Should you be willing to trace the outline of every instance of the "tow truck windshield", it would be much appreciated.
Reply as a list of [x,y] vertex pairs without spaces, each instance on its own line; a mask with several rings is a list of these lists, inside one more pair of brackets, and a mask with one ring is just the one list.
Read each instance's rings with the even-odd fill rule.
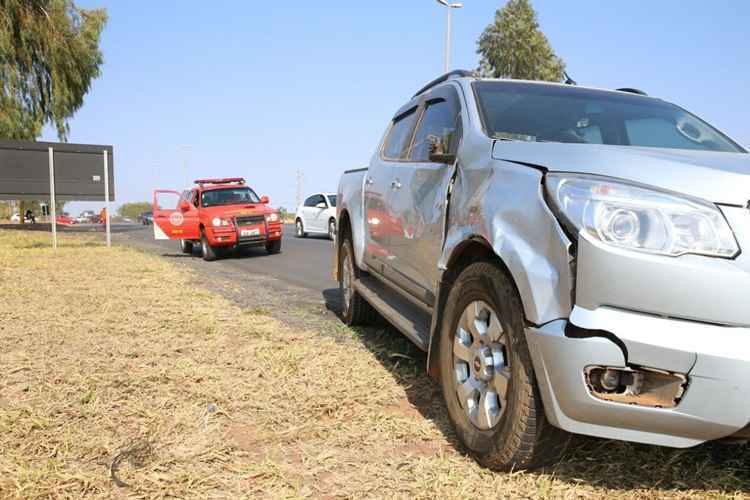
[[239,204],[256,203],[260,203],[260,199],[254,191],[247,187],[235,187],[229,188],[213,189],[201,192],[201,202],[203,207],[208,207]]

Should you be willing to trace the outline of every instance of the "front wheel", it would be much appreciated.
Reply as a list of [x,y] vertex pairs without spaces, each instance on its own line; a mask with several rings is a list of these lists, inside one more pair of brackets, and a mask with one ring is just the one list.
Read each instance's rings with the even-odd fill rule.
[[270,254],[277,254],[281,252],[281,245],[282,239],[277,239],[279,240],[273,240],[266,243],[266,251]]
[[301,219],[297,219],[295,225],[295,234],[297,238],[303,238],[307,236],[307,234],[304,230],[304,228],[303,223]]
[[335,240],[336,230],[336,224],[335,219],[330,219],[328,226],[328,237],[331,241]]
[[353,326],[358,325],[365,325],[374,323],[377,314],[370,304],[355,290],[354,285],[357,278],[356,264],[354,261],[352,244],[348,238],[342,242],[339,254],[339,264],[340,268],[339,279],[339,288],[342,301],[342,318],[346,324]]
[[180,247],[183,254],[192,254],[193,246],[193,245],[192,241],[182,239],[181,241],[180,239]]
[[205,261],[213,261],[217,259],[217,253],[215,248],[210,245],[204,232],[201,236],[201,244],[202,256]]
[[449,415],[460,439],[482,465],[501,471],[537,468],[559,459],[569,440],[568,434],[550,425],[546,419],[525,336],[522,304],[514,285],[503,271],[493,262],[478,262],[467,267],[459,276],[449,294],[440,333],[440,361],[441,383]]

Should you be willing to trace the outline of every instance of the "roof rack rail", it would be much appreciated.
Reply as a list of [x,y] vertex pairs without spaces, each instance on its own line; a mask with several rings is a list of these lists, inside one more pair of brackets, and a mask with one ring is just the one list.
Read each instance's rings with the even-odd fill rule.
[[418,91],[413,97],[417,97],[433,87],[448,80],[452,78],[470,77],[475,76],[473,72],[465,70],[455,70],[441,76],[430,82]]
[[644,96],[648,96],[649,95],[645,92],[639,89],[633,88],[618,88],[617,91],[635,94]]
[[246,183],[244,178],[216,178],[212,179],[198,179],[193,182],[201,186],[208,184],[232,184],[234,183],[242,185]]

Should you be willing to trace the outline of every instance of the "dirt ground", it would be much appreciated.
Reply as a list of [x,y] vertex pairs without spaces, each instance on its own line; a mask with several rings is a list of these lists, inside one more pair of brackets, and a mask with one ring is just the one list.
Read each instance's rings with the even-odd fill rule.
[[263,299],[264,287],[246,288],[242,301],[231,299],[238,285],[229,281],[208,289],[201,285],[200,270],[127,246],[102,247],[100,235],[62,235],[60,249],[53,254],[47,234],[0,230],[0,498],[120,497],[261,498],[313,497],[324,498],[394,497],[403,498],[729,498],[750,497],[750,447],[714,445],[676,450],[577,437],[561,463],[544,471],[496,473],[478,466],[460,447],[447,421],[438,385],[424,374],[424,356],[389,328],[351,329],[332,323],[281,321],[297,314],[296,306]]

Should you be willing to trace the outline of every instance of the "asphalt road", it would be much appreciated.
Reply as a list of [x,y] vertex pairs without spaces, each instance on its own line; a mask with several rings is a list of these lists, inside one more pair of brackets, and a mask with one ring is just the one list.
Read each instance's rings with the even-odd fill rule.
[[[275,255],[268,255],[264,248],[252,248],[241,254],[228,256],[208,264],[212,266],[221,266],[225,269],[228,267],[244,273],[257,273],[273,277],[294,285],[319,292],[337,287],[337,283],[333,280],[331,271],[332,253],[332,242],[323,236],[309,236],[305,238],[295,238],[293,225],[285,225],[282,244],[282,253]],[[180,253],[179,241],[161,240],[154,240],[152,225],[128,232],[128,238],[135,242],[151,247],[156,246],[169,254]],[[200,259],[199,253],[195,250],[193,258]]]

